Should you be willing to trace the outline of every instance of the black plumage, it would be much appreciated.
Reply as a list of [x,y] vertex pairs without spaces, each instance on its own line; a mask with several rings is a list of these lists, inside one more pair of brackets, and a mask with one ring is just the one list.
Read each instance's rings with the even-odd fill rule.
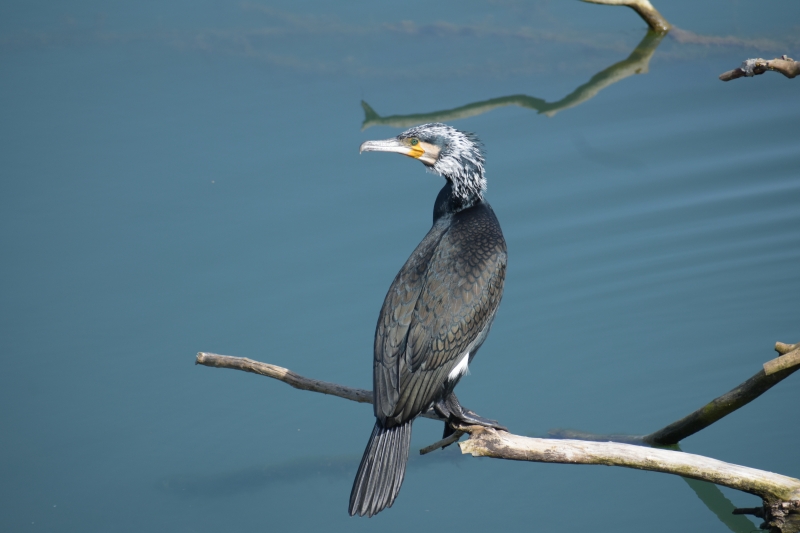
[[[393,504],[402,483],[408,456],[412,420],[432,407],[449,421],[503,427],[461,407],[452,391],[487,336],[502,296],[506,266],[506,244],[494,212],[483,198],[485,183],[480,145],[475,137],[442,124],[429,124],[408,130],[394,139],[364,143],[361,151],[393,151],[416,157],[447,180],[435,202],[433,226],[396,276],[387,294],[379,316],[375,337],[373,369],[374,410],[376,423],[359,468],[350,497],[349,513],[370,516]],[[445,436],[452,431],[446,423]]]

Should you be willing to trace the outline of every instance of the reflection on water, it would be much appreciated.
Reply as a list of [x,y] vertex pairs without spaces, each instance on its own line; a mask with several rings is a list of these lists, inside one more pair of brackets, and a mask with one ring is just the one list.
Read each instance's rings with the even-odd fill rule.
[[446,110],[418,114],[396,115],[382,117],[365,102],[361,102],[365,115],[361,130],[378,125],[405,128],[419,124],[431,122],[445,122],[472,117],[498,108],[512,105],[535,110],[539,113],[551,117],[560,111],[577,106],[596,96],[603,89],[633,75],[648,73],[650,59],[666,34],[648,31],[642,40],[625,60],[616,63],[596,74],[588,81],[563,98],[555,102],[549,103],[542,99],[525,95],[514,95],[490,99]]
[[750,533],[759,529],[749,519],[741,515],[732,515],[733,511],[736,507],[728,500],[717,486],[711,483],[706,482],[683,477],[684,481],[689,485],[699,498],[718,519],[734,533]]
[[166,491],[193,497],[218,497],[263,490],[268,487],[285,483],[299,482],[331,477],[351,478],[360,458],[353,456],[349,457],[316,457],[301,459],[263,466],[255,466],[231,472],[216,474],[181,475],[169,478],[160,483],[160,488]]
[[[335,478],[351,481],[362,457],[353,455],[344,457],[313,456],[262,466],[254,466],[230,472],[215,474],[178,475],[164,480],[159,484],[159,488],[165,491],[192,497],[220,497],[263,490],[273,486],[289,483],[307,482],[314,483],[320,480]],[[413,448],[409,456],[408,466],[409,470],[428,467],[438,464],[458,464],[470,458],[461,454],[457,446],[453,446],[421,457]]]

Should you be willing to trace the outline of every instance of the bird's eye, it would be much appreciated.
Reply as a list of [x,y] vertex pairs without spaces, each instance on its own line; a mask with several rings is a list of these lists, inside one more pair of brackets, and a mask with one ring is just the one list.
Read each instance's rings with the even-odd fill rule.
[[419,142],[417,138],[412,138],[410,142],[410,143],[412,146],[416,146]]

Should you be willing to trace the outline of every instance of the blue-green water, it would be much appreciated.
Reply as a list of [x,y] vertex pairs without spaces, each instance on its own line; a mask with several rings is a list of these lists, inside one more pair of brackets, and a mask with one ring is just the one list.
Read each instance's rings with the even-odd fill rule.
[[[430,226],[432,203],[442,182],[413,160],[387,154],[357,154],[362,140],[394,136],[402,128],[363,123],[362,99],[382,117],[436,112],[518,94],[556,103],[603,70],[627,58],[645,35],[644,23],[630,10],[568,1],[393,3],[74,2],[4,2],[0,7],[0,337],[3,342],[0,401],[0,529],[6,531],[372,531],[521,529],[539,531],[731,531],[680,477],[612,468],[514,463],[462,457],[453,449],[413,460],[396,506],[370,520],[346,516],[350,484],[373,423],[371,407],[293,389],[263,377],[193,365],[197,350],[244,356],[287,367],[312,377],[370,389],[372,336],[378,311],[393,276]],[[775,341],[800,342],[800,82],[773,73],[723,84],[716,76],[748,58],[800,54],[800,3],[793,1],[762,2],[683,0],[656,5],[672,23],[696,37],[675,32],[656,45],[648,71],[619,80],[581,103],[548,116],[518,105],[500,106],[448,122],[479,134],[487,147],[488,194],[509,242],[509,266],[504,299],[490,337],[458,390],[464,404],[522,434],[541,435],[556,427],[603,433],[646,434],[688,413],[757,372]],[[797,375],[682,445],[683,450],[800,478]],[[421,419],[414,427],[414,449],[438,440],[442,425]],[[722,489],[735,506],[754,506],[757,498]]]

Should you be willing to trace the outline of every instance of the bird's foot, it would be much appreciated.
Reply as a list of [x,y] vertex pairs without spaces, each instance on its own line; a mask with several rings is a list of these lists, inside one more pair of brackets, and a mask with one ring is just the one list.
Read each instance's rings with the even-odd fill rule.
[[444,399],[434,403],[433,407],[437,414],[446,420],[443,435],[443,439],[448,437],[455,432],[457,426],[466,425],[476,425],[505,431],[509,430],[504,426],[500,425],[497,421],[479,416],[474,412],[461,406],[455,394],[451,393]]
[[459,422],[465,425],[477,425],[505,431],[509,431],[506,427],[501,425],[495,420],[482,417],[472,411],[467,409],[463,409],[462,414],[458,419]]

